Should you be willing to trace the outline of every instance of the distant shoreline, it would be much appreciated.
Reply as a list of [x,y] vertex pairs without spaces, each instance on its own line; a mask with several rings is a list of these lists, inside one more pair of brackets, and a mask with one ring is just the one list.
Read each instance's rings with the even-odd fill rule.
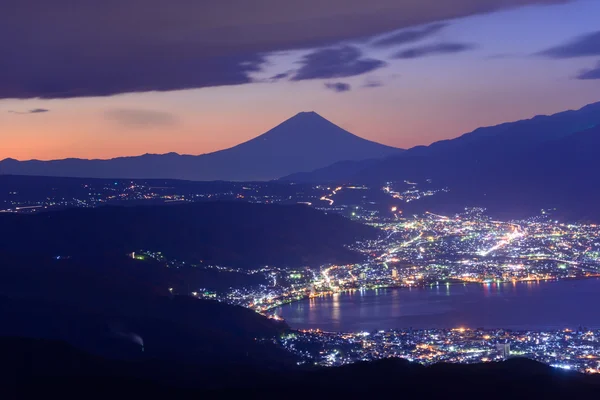
[[502,285],[444,285],[426,290],[396,291],[389,289],[365,292],[360,295],[348,293],[344,296],[324,298],[319,302],[307,302],[286,308],[282,307],[274,313],[283,319],[294,329],[317,329],[330,332],[359,332],[377,330],[391,330],[411,327],[415,329],[433,329],[476,328],[542,331],[569,329],[584,327],[600,331],[600,309],[586,307],[600,301],[600,280],[596,277],[574,278],[519,282],[526,284]]
[[[560,282],[585,280],[600,279],[600,274],[595,276],[560,278],[548,278],[533,280],[501,281],[500,282],[494,281],[486,283],[484,282],[460,282],[456,281],[452,282],[448,282],[442,285],[425,285],[403,286],[385,286],[377,288],[365,288],[364,291],[372,291],[381,290],[390,291],[396,289],[407,289],[409,290],[416,289],[416,290],[442,286],[475,285],[488,285],[530,283],[537,283]],[[362,289],[345,289],[334,293],[325,293],[314,296],[315,297],[306,296],[296,299],[291,299],[279,305],[273,306],[266,309],[265,312],[271,311],[281,307],[306,300],[309,300],[315,298],[321,298],[335,295],[336,294],[351,294]]]

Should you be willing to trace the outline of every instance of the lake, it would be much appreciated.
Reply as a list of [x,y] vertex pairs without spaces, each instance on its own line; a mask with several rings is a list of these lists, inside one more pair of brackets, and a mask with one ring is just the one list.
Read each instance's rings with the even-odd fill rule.
[[458,327],[479,328],[493,328],[545,330],[584,327],[600,330],[600,279],[585,279],[542,282],[443,285],[425,288],[412,288],[358,291],[337,294],[288,304],[277,309],[276,313],[284,318],[292,328],[350,332],[410,328],[454,328]]

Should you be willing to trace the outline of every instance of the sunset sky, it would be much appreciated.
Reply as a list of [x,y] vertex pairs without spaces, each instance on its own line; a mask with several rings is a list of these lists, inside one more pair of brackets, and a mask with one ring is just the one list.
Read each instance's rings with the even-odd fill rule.
[[315,111],[358,136],[403,148],[458,136],[475,128],[580,107],[600,100],[600,1],[596,0],[302,0],[241,0],[161,1],[157,0],[87,1],[9,0],[0,22],[0,157],[17,159],[98,158],[168,152],[200,154],[226,148],[259,135],[300,111]]

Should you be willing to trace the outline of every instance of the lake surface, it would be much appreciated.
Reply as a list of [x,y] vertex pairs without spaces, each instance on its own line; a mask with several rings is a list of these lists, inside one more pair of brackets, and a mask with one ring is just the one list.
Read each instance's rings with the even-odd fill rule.
[[600,279],[541,282],[444,285],[421,289],[394,289],[359,291],[344,293],[288,304],[277,309],[276,313],[284,318],[292,328],[350,332],[410,328],[454,328],[458,327],[479,328],[535,329],[544,330],[584,327],[600,330]]

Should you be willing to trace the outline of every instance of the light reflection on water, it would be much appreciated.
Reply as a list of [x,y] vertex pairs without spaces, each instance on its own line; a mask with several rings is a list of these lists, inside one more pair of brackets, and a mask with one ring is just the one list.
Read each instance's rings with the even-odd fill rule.
[[600,330],[600,279],[589,279],[554,282],[492,283],[479,285],[475,284],[442,285],[425,288],[356,291],[302,301],[283,306],[276,311],[293,328],[317,328],[330,331],[371,331],[375,329],[416,328],[451,328],[462,326],[473,328],[546,329],[559,329],[582,326]]

